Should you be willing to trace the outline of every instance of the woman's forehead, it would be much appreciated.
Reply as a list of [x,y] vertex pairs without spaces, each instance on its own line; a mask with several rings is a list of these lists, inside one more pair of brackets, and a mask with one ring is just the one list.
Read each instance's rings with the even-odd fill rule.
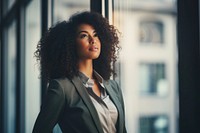
[[87,31],[90,30],[95,31],[95,29],[92,25],[88,24],[80,24],[77,28],[77,32],[83,31]]

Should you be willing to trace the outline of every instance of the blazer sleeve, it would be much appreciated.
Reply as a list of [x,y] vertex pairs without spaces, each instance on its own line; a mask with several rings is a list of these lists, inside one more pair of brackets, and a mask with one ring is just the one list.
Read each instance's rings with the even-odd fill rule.
[[41,109],[37,118],[33,129],[33,133],[48,133],[52,132],[53,129],[56,124],[57,124],[62,113],[64,108],[65,97],[64,92],[62,88],[56,80],[51,80],[53,81],[50,81],[48,89],[43,103],[42,104]]

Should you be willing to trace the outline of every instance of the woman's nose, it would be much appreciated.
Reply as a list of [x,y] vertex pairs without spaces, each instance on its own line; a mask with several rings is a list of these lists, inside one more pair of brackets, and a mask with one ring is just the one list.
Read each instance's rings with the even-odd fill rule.
[[90,36],[89,39],[89,43],[92,44],[96,43],[96,39],[94,37]]

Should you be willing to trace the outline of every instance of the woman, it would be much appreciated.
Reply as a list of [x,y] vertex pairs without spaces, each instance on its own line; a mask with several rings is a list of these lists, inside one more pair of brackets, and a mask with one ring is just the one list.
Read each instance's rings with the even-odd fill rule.
[[110,79],[111,74],[115,74],[112,65],[116,60],[116,54],[119,50],[117,31],[114,27],[108,23],[107,19],[103,18],[101,14],[90,12],[84,12],[73,15],[68,21],[64,21],[56,24],[55,26],[51,27],[44,37],[40,41],[37,46],[37,50],[34,54],[40,62],[42,75],[47,81],[49,83],[46,95],[39,114],[35,123],[33,131],[35,133],[45,133],[52,132],[54,126],[58,123],[63,133],[126,133],[125,124],[124,104],[121,91],[116,82]]

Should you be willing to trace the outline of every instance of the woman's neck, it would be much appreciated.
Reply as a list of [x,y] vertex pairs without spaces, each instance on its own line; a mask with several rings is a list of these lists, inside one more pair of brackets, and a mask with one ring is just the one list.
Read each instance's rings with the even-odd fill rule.
[[79,71],[86,75],[87,77],[92,78],[93,78],[93,67],[92,60],[85,60],[83,61],[79,61],[78,63],[78,67]]

